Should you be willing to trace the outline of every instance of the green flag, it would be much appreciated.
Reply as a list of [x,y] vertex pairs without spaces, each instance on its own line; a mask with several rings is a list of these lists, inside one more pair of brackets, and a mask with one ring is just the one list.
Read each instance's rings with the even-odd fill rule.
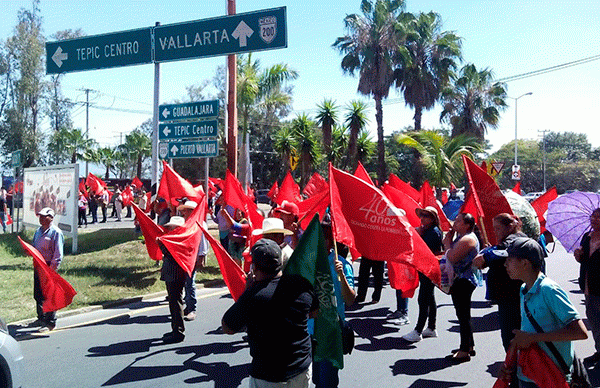
[[332,273],[325,244],[325,240],[318,215],[315,215],[303,235],[285,267],[284,274],[300,275],[306,279],[313,285],[320,304],[319,312],[314,323],[314,337],[316,341],[316,347],[313,351],[315,361],[330,360],[334,367],[343,369],[343,353],[340,323],[336,305]]

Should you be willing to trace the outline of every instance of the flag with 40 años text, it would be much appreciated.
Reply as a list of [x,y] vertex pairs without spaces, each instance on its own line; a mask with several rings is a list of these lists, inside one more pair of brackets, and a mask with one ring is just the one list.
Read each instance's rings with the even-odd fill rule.
[[20,243],[24,250],[33,257],[34,268],[39,278],[44,300],[42,308],[44,312],[57,311],[71,304],[73,298],[77,293],[69,283],[57,273],[47,265],[40,252],[33,246],[27,243],[18,237]]
[[315,214],[285,267],[284,274],[301,276],[312,284],[319,301],[319,311],[314,323],[314,335],[316,342],[316,347],[314,351],[314,361],[328,360],[338,369],[343,369],[343,354],[341,330],[335,299],[333,280],[326,247],[323,231],[317,214]]
[[330,163],[329,167],[331,202],[332,224],[335,239],[355,249],[364,256],[374,260],[403,262],[413,266],[420,272],[427,276],[435,283],[439,283],[440,279],[439,262],[423,241],[416,231],[409,223],[403,211],[399,209],[377,188],[350,174],[334,168]]

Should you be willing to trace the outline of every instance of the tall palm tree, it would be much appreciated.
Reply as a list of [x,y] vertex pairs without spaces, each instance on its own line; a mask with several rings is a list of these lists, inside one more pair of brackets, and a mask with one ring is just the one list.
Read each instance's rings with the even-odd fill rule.
[[317,123],[321,125],[323,136],[324,152],[328,161],[333,161],[330,159],[331,154],[332,132],[333,127],[337,124],[338,116],[338,108],[333,100],[329,99],[324,99],[323,102],[317,105],[318,110],[316,118],[317,119]]
[[303,187],[307,183],[314,168],[320,157],[320,151],[315,130],[315,123],[305,114],[303,114],[294,119],[291,125],[296,143],[296,149],[299,153],[301,170],[301,177],[300,186]]
[[349,130],[348,151],[346,163],[350,165],[351,172],[357,167],[357,141],[360,130],[363,130],[368,122],[367,113],[367,105],[361,101],[356,100],[351,102],[347,105],[346,110],[345,122]]
[[332,141],[331,146],[329,152],[326,156],[328,161],[330,161],[337,168],[342,168],[345,163],[345,155],[347,152],[348,142],[348,138],[347,129],[343,126],[337,125],[332,128]]
[[461,69],[460,75],[451,86],[443,90],[442,95],[444,103],[440,117],[441,121],[450,123],[452,127],[452,138],[461,134],[467,134],[474,136],[483,141],[488,127],[494,128],[498,126],[501,111],[507,108],[506,100],[507,96],[505,84],[493,81],[493,72],[489,69],[477,70],[474,64],[468,64]]
[[105,175],[104,179],[109,179],[110,170],[114,168],[116,164],[117,152],[116,148],[106,147],[102,147],[97,150],[97,158],[94,162],[101,164],[106,168]]
[[142,163],[145,158],[151,155],[152,145],[151,139],[144,133],[137,129],[128,134],[125,138],[125,142],[123,145],[126,152],[135,162],[136,170],[136,177],[141,178],[142,167]]
[[278,152],[281,158],[284,167],[282,171],[284,175],[290,168],[290,157],[296,149],[296,144],[294,135],[291,126],[287,125],[282,127],[277,131],[273,137],[274,142],[273,145],[274,149]]
[[342,71],[354,75],[357,71],[359,75],[358,91],[363,94],[373,96],[376,107],[376,116],[378,140],[378,178],[382,183],[386,178],[385,146],[384,139],[382,99],[387,97],[392,83],[395,64],[406,51],[402,44],[405,36],[404,26],[397,19],[405,5],[403,0],[362,0],[361,9],[362,15],[354,14],[348,15],[344,20],[348,35],[337,38],[333,45],[344,56],[341,63]]
[[463,167],[461,155],[465,154],[473,159],[473,153],[481,152],[483,149],[482,145],[477,138],[465,134],[450,138],[437,131],[417,131],[398,134],[396,140],[401,144],[417,150],[421,157],[425,173],[425,178],[438,189],[438,195],[441,195],[441,188],[447,186],[452,182],[459,181],[462,177],[463,171]]
[[95,140],[87,138],[81,129],[70,129],[62,128],[58,134],[59,142],[61,142],[65,153],[70,156],[70,163],[77,163],[77,159],[83,159],[88,150],[96,144]]
[[370,135],[368,131],[361,131],[357,139],[356,146],[356,158],[357,162],[361,162],[363,164],[374,154],[376,146],[374,142],[370,139]]
[[402,90],[406,104],[415,110],[414,119],[414,129],[417,131],[421,130],[422,111],[431,109],[440,98],[442,89],[446,87],[456,67],[456,63],[461,57],[461,39],[452,32],[441,31],[442,25],[441,17],[437,13],[429,12],[416,15],[405,13],[401,16],[407,28],[407,36],[404,45],[409,55],[409,60],[404,63],[396,70],[395,77],[396,85]]

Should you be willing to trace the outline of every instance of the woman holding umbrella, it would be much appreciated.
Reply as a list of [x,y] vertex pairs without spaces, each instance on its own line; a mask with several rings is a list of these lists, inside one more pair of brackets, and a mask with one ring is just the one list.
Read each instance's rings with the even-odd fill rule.
[[579,282],[580,287],[584,293],[586,306],[586,314],[592,330],[595,344],[595,353],[591,356],[586,358],[585,361],[594,364],[600,361],[600,208],[596,208],[591,214],[589,218],[591,226],[591,230],[584,234],[581,242],[581,246],[574,251],[574,257],[581,264]]

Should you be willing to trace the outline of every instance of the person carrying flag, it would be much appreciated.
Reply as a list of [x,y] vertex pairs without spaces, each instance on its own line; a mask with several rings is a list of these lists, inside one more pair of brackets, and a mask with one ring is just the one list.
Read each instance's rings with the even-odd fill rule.
[[[55,213],[53,209],[46,207],[37,212],[40,226],[36,231],[33,238],[33,245],[40,253],[50,268],[56,271],[58,268],[63,258],[64,238],[62,231],[52,224]],[[34,298],[36,302],[37,319],[31,326],[42,326],[39,330],[41,332],[49,331],[54,329],[56,325],[56,312],[54,311],[44,313],[43,309],[44,297],[39,276],[34,269]]]
[[310,380],[310,369],[312,348],[310,336],[307,331],[307,324],[309,317],[314,317],[319,307],[318,299],[311,284],[300,275],[282,275],[282,265],[281,250],[275,241],[263,238],[255,243],[251,249],[253,272],[253,280],[250,285],[239,298],[225,313],[222,319],[223,333],[232,334],[240,332],[247,328],[251,359],[249,388],[273,388],[277,387],[298,388],[308,388]]

